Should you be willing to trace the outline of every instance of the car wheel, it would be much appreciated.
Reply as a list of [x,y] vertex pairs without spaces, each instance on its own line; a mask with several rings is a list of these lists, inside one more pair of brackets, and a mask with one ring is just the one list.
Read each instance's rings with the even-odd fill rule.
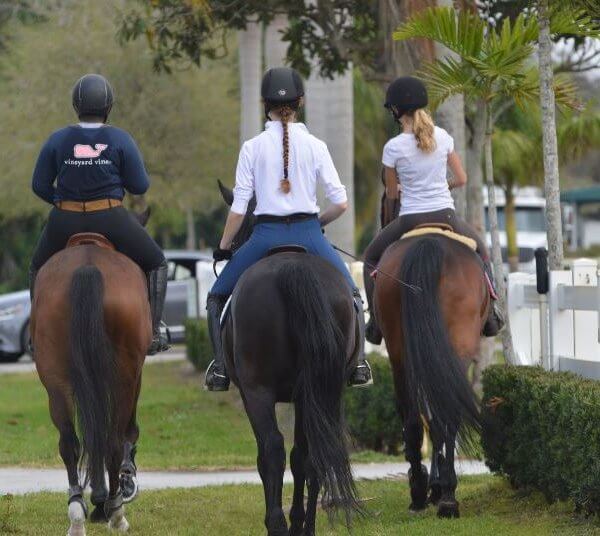
[[22,328],[21,335],[21,346],[23,353],[29,354],[33,360],[33,355],[31,351],[31,343],[30,324],[29,319]]
[[21,353],[8,353],[0,352],[0,363],[15,363],[20,359],[23,354]]

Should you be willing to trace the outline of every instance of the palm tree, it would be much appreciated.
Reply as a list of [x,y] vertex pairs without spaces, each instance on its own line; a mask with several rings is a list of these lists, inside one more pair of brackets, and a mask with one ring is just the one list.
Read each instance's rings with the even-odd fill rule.
[[246,141],[259,133],[261,129],[260,100],[260,84],[262,73],[262,24],[254,22],[249,22],[245,29],[238,32],[239,48],[239,64],[241,100],[240,113],[240,143]]
[[537,8],[539,27],[539,45],[538,49],[540,80],[540,99],[542,111],[542,119],[544,179],[545,194],[547,206],[546,212],[549,253],[549,269],[554,270],[561,270],[563,262],[563,242],[560,203],[559,176],[559,160],[556,129],[555,104],[555,97],[553,91],[553,85],[552,42],[551,35],[556,28],[552,28],[552,6],[563,10],[554,13],[554,20],[559,21],[567,33],[573,33],[573,35],[598,37],[600,33],[597,27],[582,8],[569,13],[569,7],[575,8],[579,5],[593,10],[592,0],[573,0],[569,2],[552,0],[537,0]]
[[[538,34],[538,21],[520,16],[513,22],[507,19],[499,28],[489,26],[475,14],[463,11],[457,15],[452,8],[430,8],[419,13],[400,26],[394,34],[394,39],[427,38],[443,45],[459,56],[458,60],[451,57],[440,59],[426,65],[420,70],[428,85],[434,106],[453,95],[464,94],[466,99],[475,105],[480,112],[480,121],[486,120],[483,141],[486,180],[488,187],[490,228],[492,239],[492,255],[501,303],[506,309],[506,290],[503,276],[503,265],[499,237],[494,182],[492,139],[495,121],[512,101],[522,104],[534,101],[539,95],[537,70],[529,62]],[[574,87],[559,77],[557,96],[559,102],[572,104],[574,100]],[[509,323],[501,334],[505,357],[509,363],[514,363],[514,354]]]

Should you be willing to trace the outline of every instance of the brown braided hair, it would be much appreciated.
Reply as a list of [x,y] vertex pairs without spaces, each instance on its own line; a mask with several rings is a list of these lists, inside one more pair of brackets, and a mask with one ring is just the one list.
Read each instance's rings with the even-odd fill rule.
[[276,111],[279,115],[281,119],[283,130],[283,159],[284,169],[283,178],[280,182],[280,189],[286,194],[290,193],[291,187],[288,175],[289,157],[289,128],[288,124],[295,111],[290,107],[285,105],[280,108],[276,109]]

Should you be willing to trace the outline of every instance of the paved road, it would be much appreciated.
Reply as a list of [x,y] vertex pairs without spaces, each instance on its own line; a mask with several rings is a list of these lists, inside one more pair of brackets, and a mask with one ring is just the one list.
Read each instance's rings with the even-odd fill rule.
[[[193,488],[217,485],[236,484],[260,484],[260,477],[256,471],[225,471],[221,472],[140,472],[139,479],[141,489],[146,490],[173,488]],[[43,491],[65,492],[68,486],[65,469],[42,469],[0,468],[0,495],[8,493],[15,494],[22,494]],[[374,480],[390,478],[406,478],[408,470],[409,463],[395,463],[355,464],[353,470],[355,477],[360,480]],[[490,473],[484,462],[463,460],[456,463],[457,474],[464,474],[473,475]],[[288,483],[292,482],[291,472],[285,471],[284,482]]]
[[[36,367],[29,356],[24,356],[19,362],[6,364],[7,363],[0,364],[0,375],[27,373],[34,372]],[[186,358],[185,353],[181,347],[172,349],[168,352],[146,357],[146,363],[154,363],[176,361],[180,361]]]

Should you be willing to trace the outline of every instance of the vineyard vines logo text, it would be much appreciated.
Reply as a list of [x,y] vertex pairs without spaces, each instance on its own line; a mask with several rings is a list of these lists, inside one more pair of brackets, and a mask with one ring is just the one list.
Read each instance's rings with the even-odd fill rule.
[[109,146],[105,144],[95,144],[94,149],[90,145],[76,144],[74,147],[74,156],[77,160],[68,159],[63,162],[67,165],[82,166],[101,165],[112,164],[111,160],[103,159],[98,158],[103,151]]

